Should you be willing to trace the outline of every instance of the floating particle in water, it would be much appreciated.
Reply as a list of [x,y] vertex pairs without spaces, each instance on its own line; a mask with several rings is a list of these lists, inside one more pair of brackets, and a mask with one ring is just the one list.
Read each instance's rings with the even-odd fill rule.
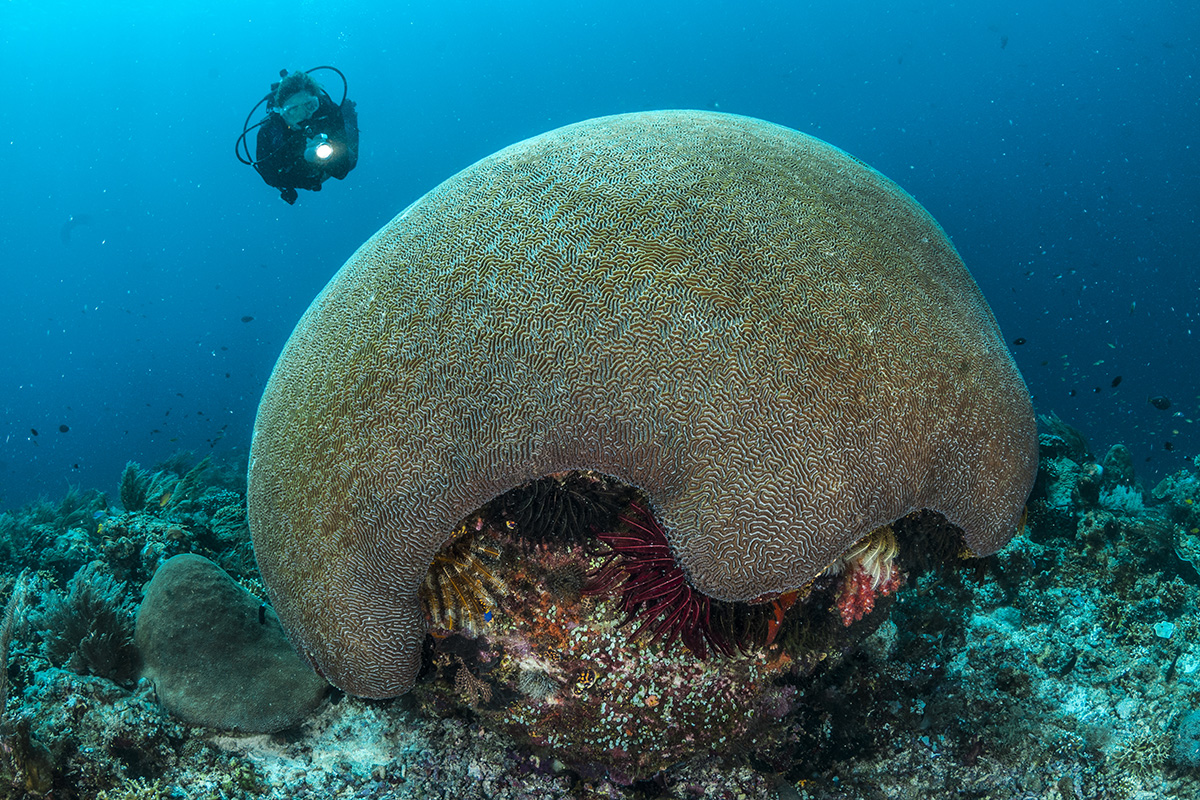
[[1148,402],[1158,410],[1166,410],[1170,408],[1172,404],[1170,399],[1165,396],[1156,396],[1149,398]]
[[1114,377],[1110,385],[1115,388],[1115,387],[1119,386],[1122,381],[1123,377],[1119,375]]
[[246,323],[248,323],[254,320],[253,316],[246,315],[241,317],[241,322]]
[[70,431],[69,426],[65,424],[61,424],[57,427],[60,433],[65,433]]
[[1019,337],[1013,340],[1013,346],[1019,346],[1024,345],[1027,341],[1027,339],[1023,337]]

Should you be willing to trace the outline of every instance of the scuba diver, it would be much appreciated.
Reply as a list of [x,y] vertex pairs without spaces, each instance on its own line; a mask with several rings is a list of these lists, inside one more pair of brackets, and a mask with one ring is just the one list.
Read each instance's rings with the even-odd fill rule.
[[[254,167],[267,184],[280,190],[280,197],[290,205],[297,201],[297,189],[320,191],[324,181],[331,177],[343,179],[357,164],[359,139],[356,104],[346,99],[347,85],[345,76],[334,67],[323,66],[304,71],[280,70],[280,79],[250,112],[235,146],[235,152],[239,160]],[[342,102],[335,104],[329,95],[309,74],[322,69],[332,70],[343,80]],[[246,137],[257,127],[255,158],[250,158]],[[250,119],[265,101],[268,117],[251,126]]]

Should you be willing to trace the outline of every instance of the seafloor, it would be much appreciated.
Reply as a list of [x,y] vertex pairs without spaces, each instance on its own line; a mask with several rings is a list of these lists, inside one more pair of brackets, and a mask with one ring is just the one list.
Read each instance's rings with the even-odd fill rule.
[[[245,522],[242,470],[178,457],[151,470],[128,468],[118,501],[88,490],[0,515],[0,558],[8,603],[0,636],[7,667],[0,733],[0,798],[104,798],[932,798],[1197,798],[1200,794],[1200,467],[1148,486],[1138,481],[1127,449],[1118,445],[1096,458],[1082,434],[1051,418],[1042,435],[1041,467],[1024,530],[998,555],[949,567],[901,563],[909,578],[877,630],[857,646],[825,659],[811,676],[796,680],[780,746],[768,752],[743,745],[718,753],[712,745],[655,776],[632,784],[571,770],[546,751],[531,752],[465,707],[434,717],[416,696],[370,702],[333,692],[298,723],[278,733],[249,735],[190,725],[164,711],[134,639],[134,620],[146,583],[167,557],[192,551],[216,562],[248,590],[262,597]],[[241,697],[247,714],[266,713],[272,698]]]

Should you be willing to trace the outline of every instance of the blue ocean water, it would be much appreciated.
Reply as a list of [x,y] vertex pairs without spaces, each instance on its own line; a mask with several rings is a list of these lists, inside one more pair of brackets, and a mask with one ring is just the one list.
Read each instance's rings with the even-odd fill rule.
[[[756,116],[818,136],[868,162],[911,192],[948,231],[994,309],[1042,413],[1055,412],[1090,436],[1097,450],[1125,441],[1146,479],[1177,469],[1200,450],[1199,319],[1200,185],[1200,15],[1192,2],[771,2],[389,3],[305,2],[109,3],[9,0],[0,7],[0,68],[5,76],[0,203],[0,508],[62,493],[68,484],[113,490],[127,459],[150,465],[181,448],[235,458],[247,448],[257,402],[280,347],[313,297],[357,246],[405,206],[454,172],[516,140],[592,116],[654,108],[705,108]],[[358,169],[289,207],[232,153],[243,119],[280,71],[326,64],[343,69],[359,109],[362,142]],[[1164,411],[1147,400],[1171,398]]]

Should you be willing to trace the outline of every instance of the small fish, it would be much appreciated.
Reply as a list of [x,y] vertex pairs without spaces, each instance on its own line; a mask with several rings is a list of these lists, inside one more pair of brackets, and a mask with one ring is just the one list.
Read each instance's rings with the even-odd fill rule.
[[65,424],[61,424],[57,427],[60,433],[65,433],[70,431],[69,427]]
[[1168,440],[1164,442],[1163,446],[1165,450],[1170,451],[1174,450],[1174,443]]
[[594,686],[598,678],[597,672],[593,669],[585,668],[579,674],[575,683],[574,689],[576,694],[580,694],[584,691]]
[[1019,337],[1013,340],[1013,346],[1020,346],[1026,344],[1027,339],[1023,337]]
[[1156,396],[1149,398],[1148,402],[1158,410],[1166,410],[1170,408],[1172,404],[1170,399],[1165,396]]
[[1118,375],[1112,380],[1111,385],[1114,388],[1120,385],[1122,381],[1122,376]]
[[30,430],[31,434],[35,437],[39,435],[37,429],[32,428]]
[[1074,397],[1077,395],[1077,391],[1075,389],[1071,389],[1070,391],[1069,389],[1069,395],[1070,397]]
[[1094,387],[1092,391],[1094,392],[1092,393],[1098,393],[1102,390],[1101,389],[1100,387]]
[[248,323],[254,320],[253,316],[246,315],[241,317],[241,322],[246,323]]

